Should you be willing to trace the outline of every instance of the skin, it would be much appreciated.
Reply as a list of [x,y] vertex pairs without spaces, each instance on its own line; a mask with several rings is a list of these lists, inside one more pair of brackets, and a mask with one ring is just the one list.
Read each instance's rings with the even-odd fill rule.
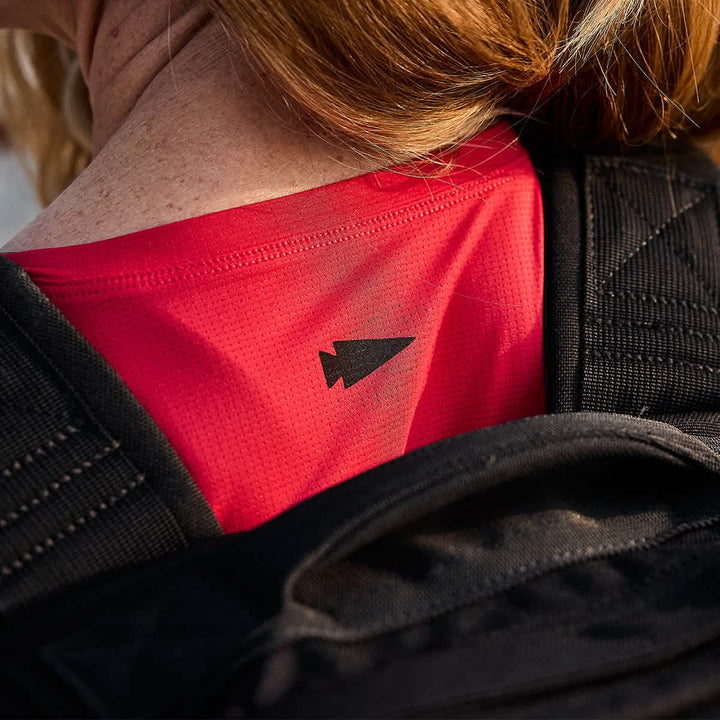
[[352,177],[373,169],[345,150],[330,145],[307,130],[305,124],[281,102],[271,102],[266,83],[218,21],[196,0],[0,0],[0,27],[20,27],[52,35],[77,51],[93,104],[93,163],[38,218],[3,248],[4,252],[93,242],[200,215],[283,196]]

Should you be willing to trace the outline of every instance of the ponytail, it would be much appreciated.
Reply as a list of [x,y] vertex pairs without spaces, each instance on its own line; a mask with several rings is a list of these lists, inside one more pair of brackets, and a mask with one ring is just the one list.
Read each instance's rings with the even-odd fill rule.
[[[720,0],[205,0],[263,77],[313,125],[381,165],[391,165],[462,143],[501,117],[521,118],[520,128],[530,120],[550,135],[581,148],[622,147],[692,136],[712,144],[720,126],[720,52],[718,48]],[[4,124],[12,142],[30,157],[40,198],[47,203],[89,162],[89,106],[74,58],[55,41],[12,30],[0,38],[0,124]]]
[[503,115],[531,117],[568,142],[585,147],[644,144],[666,136],[708,135],[717,128],[720,115],[720,54],[718,50],[720,0],[419,0],[209,0],[229,31],[244,43],[279,88],[312,118],[353,145],[392,163],[462,142]]

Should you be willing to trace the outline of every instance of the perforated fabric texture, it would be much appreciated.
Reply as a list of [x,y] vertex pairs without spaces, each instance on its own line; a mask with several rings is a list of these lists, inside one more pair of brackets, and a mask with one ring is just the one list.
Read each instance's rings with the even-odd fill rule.
[[167,436],[226,529],[230,531],[251,528],[321,490],[435,440],[544,411],[542,340],[543,260],[543,215],[539,186],[528,156],[509,127],[501,125],[474,138],[456,153],[454,170],[440,177],[416,177],[433,169],[426,167],[374,173],[313,190],[88,245],[10,254],[112,365]]

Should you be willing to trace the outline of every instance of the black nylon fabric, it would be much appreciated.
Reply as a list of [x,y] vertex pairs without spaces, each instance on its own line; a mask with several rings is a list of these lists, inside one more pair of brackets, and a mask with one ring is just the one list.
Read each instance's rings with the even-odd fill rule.
[[533,155],[543,193],[543,206],[545,226],[545,274],[543,339],[546,374],[546,391],[548,412],[569,412],[580,408],[578,400],[581,391],[582,373],[582,356],[580,352],[582,328],[582,311],[584,294],[583,274],[586,225],[583,211],[584,199],[581,159],[570,160],[564,156],[560,159],[546,157],[541,150]]
[[658,419],[684,416],[688,430],[695,424],[688,417],[698,413],[714,435],[720,434],[720,230],[718,224],[718,171],[708,158],[687,149],[652,155],[645,153],[620,157],[591,156],[548,175],[543,190],[549,223],[546,325],[549,411],[557,412],[578,410],[615,412]]
[[[720,540],[720,458],[699,442],[666,425],[616,416],[575,414],[535,418],[475,432],[424,448],[322,493],[252,532],[212,540],[109,579],[99,579],[15,619],[0,635],[0,700],[7,714],[45,716],[372,716],[426,715],[473,699],[475,714],[498,708],[498,701],[508,695],[514,700],[554,687],[646,665],[680,639],[674,654],[688,652],[720,633],[716,585],[710,574]],[[688,581],[708,580],[701,605],[688,601]],[[643,622],[642,643],[632,628]],[[656,491],[648,496],[649,476]],[[701,638],[690,629],[703,626]]]
[[214,515],[164,437],[114,372],[40,292],[22,269],[0,256],[0,612],[6,614],[59,588],[111,568],[154,558],[185,547],[199,538],[217,535],[220,531]]
[[[720,474],[716,343],[717,227],[716,173],[706,162],[684,152],[671,157],[574,158],[571,163],[542,162],[547,233],[546,352],[550,409],[560,414],[518,421],[433,444],[330,489],[249,533],[204,540],[186,550],[107,575],[93,576],[31,608],[22,608],[0,631],[0,708],[13,716],[438,717],[645,717],[710,713],[720,702]],[[62,350],[41,368],[74,378],[70,398],[88,414],[79,418],[62,382],[39,394],[42,416],[70,422],[55,443],[83,442],[99,453],[87,423],[102,416],[102,440],[119,440],[134,468],[174,460],[150,425],[129,429],[106,406],[128,413],[112,390],[98,402],[81,389],[102,387],[92,354],[79,368],[76,352]],[[20,403],[32,384],[44,382],[33,353],[64,346],[62,324],[39,296],[38,314],[21,317],[21,340],[33,328],[23,352],[31,361],[11,402]],[[180,514],[183,506],[172,485],[159,482],[158,493]],[[587,408],[661,419],[655,422],[623,415],[576,412]],[[121,463],[102,481],[110,483],[125,466]],[[118,448],[108,444],[107,457],[119,458]]]

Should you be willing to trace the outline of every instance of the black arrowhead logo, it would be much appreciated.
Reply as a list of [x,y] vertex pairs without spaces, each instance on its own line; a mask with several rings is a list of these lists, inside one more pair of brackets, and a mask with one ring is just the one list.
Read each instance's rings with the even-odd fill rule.
[[363,379],[393,358],[412,343],[415,337],[400,337],[398,338],[334,341],[333,345],[336,355],[321,351],[319,354],[328,388],[332,388],[342,376],[346,389]]

